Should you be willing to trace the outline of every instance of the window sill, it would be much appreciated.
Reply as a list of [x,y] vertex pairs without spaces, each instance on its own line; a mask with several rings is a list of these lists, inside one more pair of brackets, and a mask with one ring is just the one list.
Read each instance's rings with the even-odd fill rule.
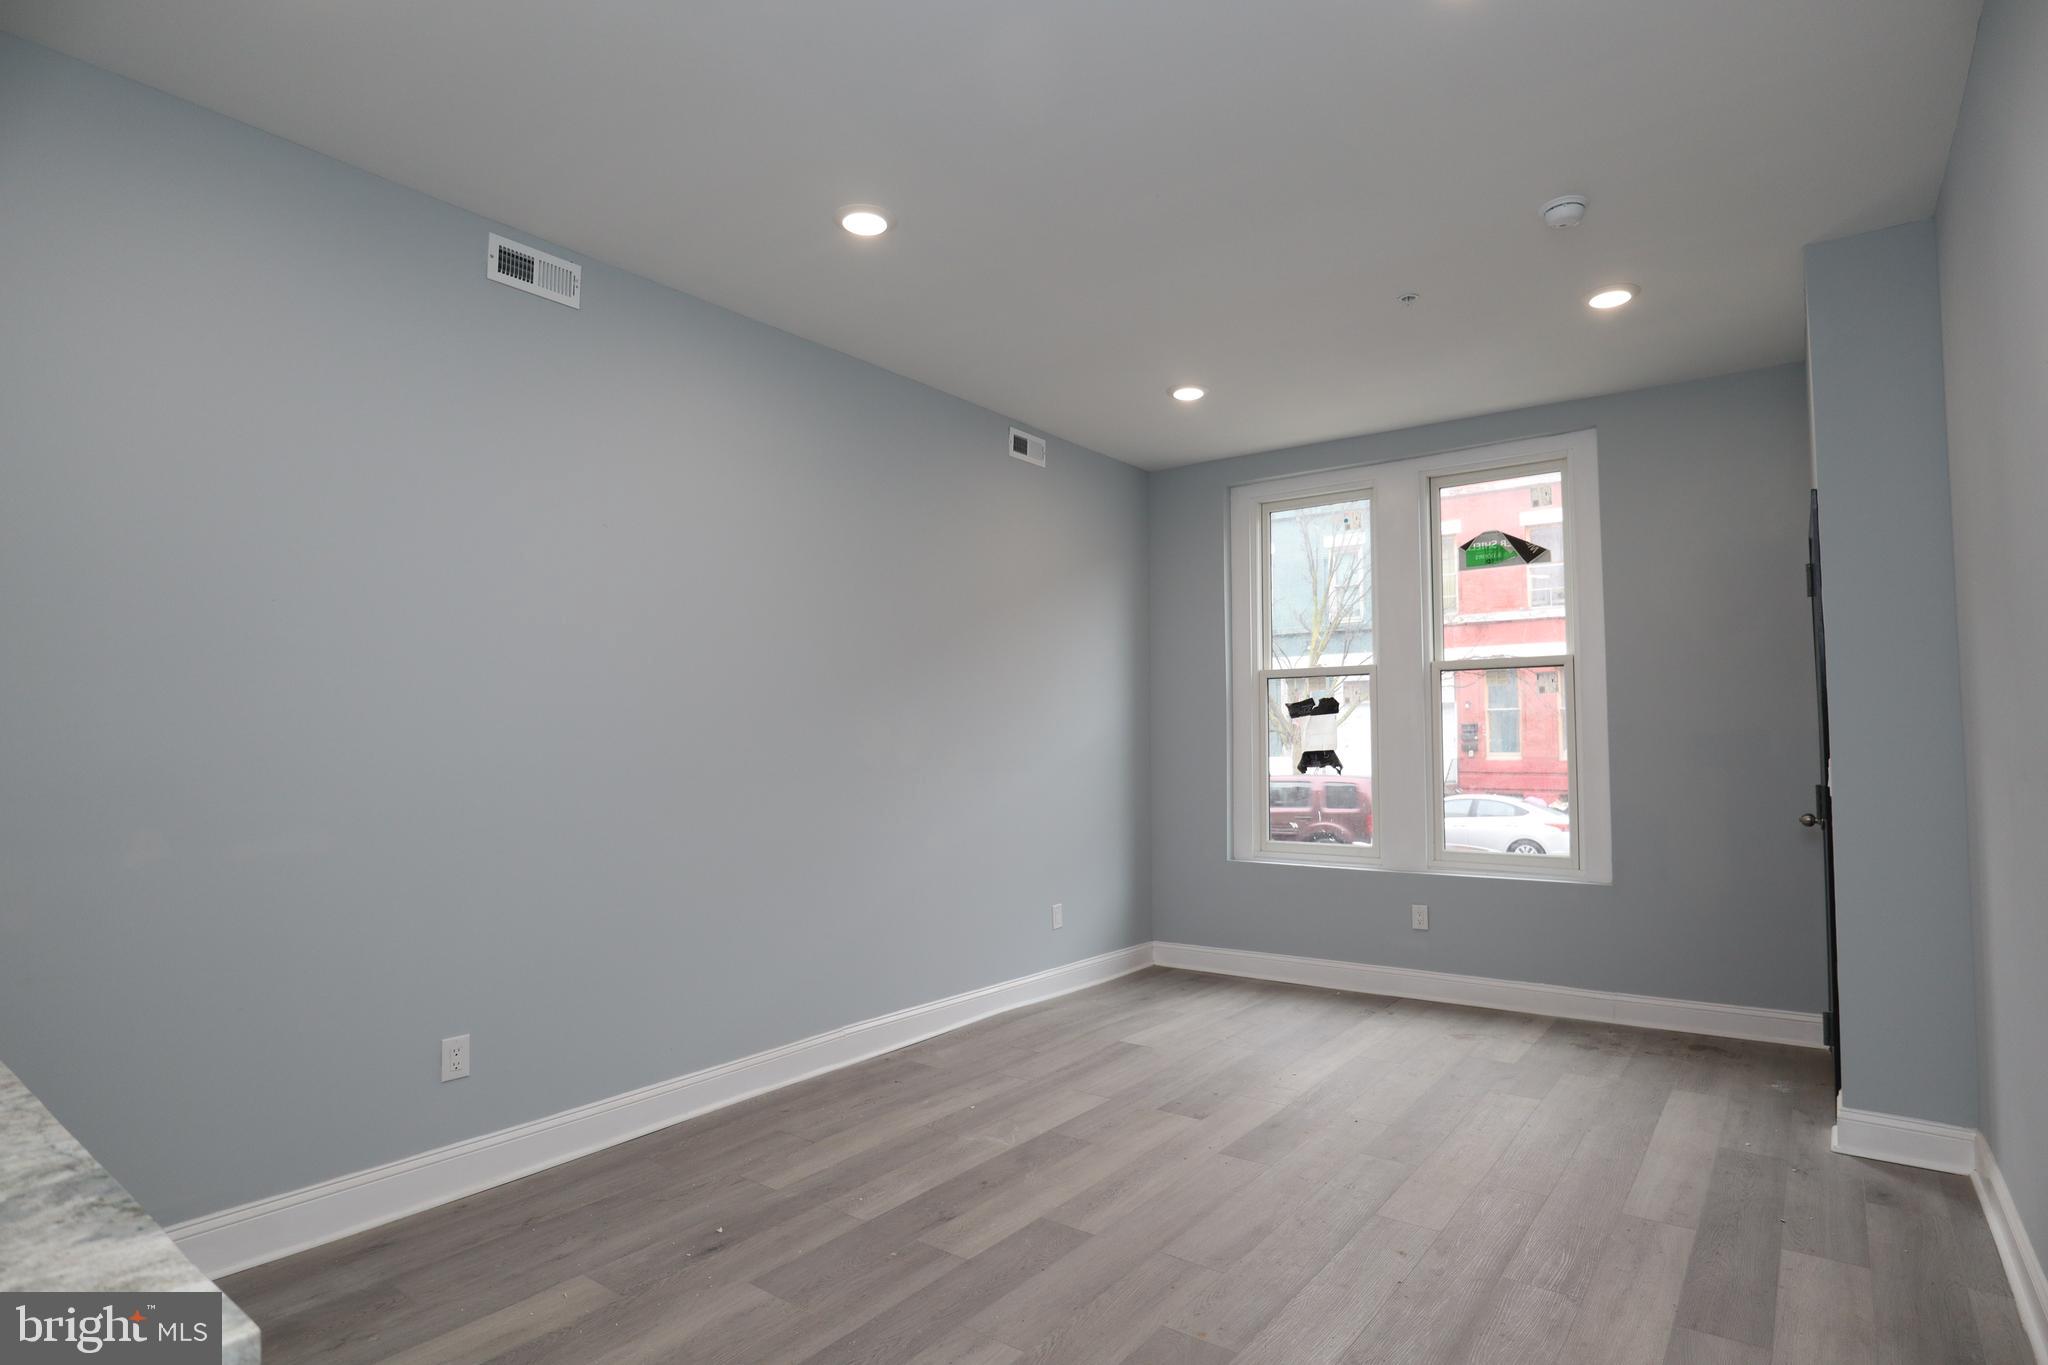
[[[1310,854],[1279,850],[1262,850],[1240,857],[1233,855],[1234,860],[1296,866],[1327,867],[1354,869],[1382,870],[1385,865],[1378,850],[1368,845],[1363,852],[1344,853]],[[1340,850],[1345,845],[1315,845]]]
[[1612,885],[1612,875],[1599,875],[1578,868],[1548,869],[1531,869],[1450,864],[1434,864],[1417,867],[1396,867],[1381,861],[1348,860],[1293,857],[1282,854],[1259,853],[1248,855],[1231,855],[1230,862],[1340,871],[1356,871],[1430,877],[1456,877],[1498,881],[1553,883],[1583,885]]

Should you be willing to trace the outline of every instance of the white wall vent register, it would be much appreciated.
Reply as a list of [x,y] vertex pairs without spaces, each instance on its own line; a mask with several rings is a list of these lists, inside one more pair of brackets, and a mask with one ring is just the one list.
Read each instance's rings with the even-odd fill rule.
[[1011,427],[1009,453],[1014,457],[1042,467],[1047,463],[1045,438],[1027,433]]
[[581,266],[492,233],[488,236],[487,277],[492,280],[579,309]]

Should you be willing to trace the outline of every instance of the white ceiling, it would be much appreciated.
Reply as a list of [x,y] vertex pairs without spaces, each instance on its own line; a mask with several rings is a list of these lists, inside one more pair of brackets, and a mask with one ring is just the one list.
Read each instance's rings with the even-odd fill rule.
[[[1,26],[464,207],[985,405],[1024,423],[1148,468],[1796,359],[1802,351],[1801,245],[1926,215],[1934,203],[1966,73],[1979,0],[906,0],[435,0],[0,0]],[[854,200],[886,205],[899,227],[869,243],[842,233],[834,211]],[[1591,196],[1587,223],[1567,232],[1541,226],[1538,206],[1567,190]],[[1640,300],[1611,316],[1590,313],[1582,298],[1615,280],[1641,284]],[[1183,381],[1210,389],[1191,407],[1167,397]]]

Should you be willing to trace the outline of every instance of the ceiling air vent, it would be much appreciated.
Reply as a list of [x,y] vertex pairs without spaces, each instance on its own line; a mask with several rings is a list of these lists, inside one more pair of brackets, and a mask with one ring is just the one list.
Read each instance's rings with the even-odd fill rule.
[[580,309],[580,266],[536,249],[493,234],[488,235],[487,276],[491,280]]
[[1014,457],[1041,467],[1046,465],[1046,439],[1011,427],[1009,453]]

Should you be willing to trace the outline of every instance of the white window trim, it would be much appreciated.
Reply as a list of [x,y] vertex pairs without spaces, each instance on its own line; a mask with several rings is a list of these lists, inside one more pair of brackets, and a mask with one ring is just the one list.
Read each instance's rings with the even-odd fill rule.
[[[1523,880],[1607,883],[1613,881],[1605,644],[1596,438],[1591,430],[1434,454],[1414,459],[1316,472],[1237,486],[1231,490],[1230,609],[1230,855],[1234,860]],[[1510,855],[1445,857],[1435,847],[1443,784],[1442,719],[1433,666],[1434,576],[1441,571],[1440,524],[1429,489],[1437,477],[1560,459],[1565,463],[1565,505],[1573,509],[1566,597],[1577,668],[1561,671],[1577,748],[1573,774],[1573,866],[1530,866],[1534,860]],[[1371,496],[1373,542],[1372,789],[1374,842],[1371,848],[1273,846],[1266,842],[1267,739],[1264,696],[1254,688],[1264,639],[1259,597],[1264,504],[1346,492]],[[1473,666],[1535,666],[1521,661],[1474,661]]]

